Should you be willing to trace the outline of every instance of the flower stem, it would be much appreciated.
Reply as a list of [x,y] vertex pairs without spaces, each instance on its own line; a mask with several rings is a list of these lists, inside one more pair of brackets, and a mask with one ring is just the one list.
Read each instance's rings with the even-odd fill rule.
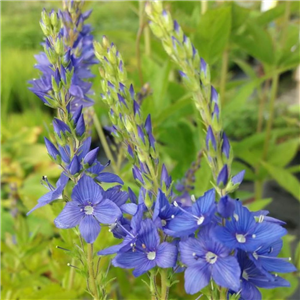
[[106,155],[109,160],[110,160],[113,171],[117,174],[119,173],[119,169],[118,169],[114,160],[114,158],[108,144],[105,136],[100,122],[97,116],[95,114],[93,117],[94,124],[99,137],[102,145],[104,149]]
[[[68,284],[68,288],[70,291],[73,287],[75,275],[75,268],[71,267],[70,270],[70,275]],[[76,259],[72,258],[71,263],[71,265],[74,265],[75,264],[75,260]]]
[[168,289],[167,282],[168,284],[167,275],[167,270],[165,269],[161,269],[160,273],[161,277],[161,300],[167,300],[168,298]]
[[267,156],[269,148],[269,146],[271,131],[273,123],[274,115],[274,106],[278,88],[279,74],[275,73],[272,79],[272,81],[271,96],[269,108],[269,118],[267,124],[265,141],[263,151],[262,160],[265,160]]
[[156,278],[155,273],[150,270],[150,286],[151,300],[156,300],[158,299],[157,295],[156,284]]
[[144,28],[144,2],[139,1],[139,27],[136,40],[136,48],[137,64],[140,82],[141,86],[144,84],[143,77],[141,66],[141,59],[140,46],[140,42]]
[[87,246],[88,258],[87,263],[88,263],[89,281],[90,288],[93,295],[94,300],[98,300],[99,299],[98,296],[97,288],[95,279],[93,261],[93,244],[88,244]]

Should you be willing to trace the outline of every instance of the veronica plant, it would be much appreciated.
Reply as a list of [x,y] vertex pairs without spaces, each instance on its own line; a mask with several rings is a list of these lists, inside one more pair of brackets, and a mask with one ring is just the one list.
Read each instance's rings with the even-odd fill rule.
[[[117,175],[103,171],[109,164],[102,165],[97,159],[99,148],[91,149],[91,138],[87,133],[83,111],[84,107],[92,106],[93,102],[88,96],[91,92],[91,83],[87,79],[93,76],[90,70],[90,66],[97,62],[94,57],[91,30],[91,26],[83,24],[91,12],[82,13],[81,10],[83,2],[72,2],[64,2],[64,11],[46,13],[44,9],[40,23],[45,36],[44,45],[44,52],[35,56],[38,62],[36,66],[42,73],[40,78],[29,82],[32,84],[31,90],[48,106],[57,110],[57,116],[53,121],[53,132],[51,140],[45,137],[45,142],[50,158],[63,170],[55,187],[48,181],[47,176],[43,176],[42,182],[50,191],[39,199],[37,204],[28,214],[37,209],[58,199],[62,199],[66,204],[61,212],[54,221],[56,227],[63,229],[75,228],[79,224],[79,237],[87,243],[87,251],[85,251],[83,243],[74,249],[78,249],[76,256],[83,266],[82,273],[86,276],[88,284],[87,289],[95,299],[105,298],[104,283],[97,284],[97,275],[94,270],[93,261],[93,244],[97,237],[101,228],[100,224],[111,224],[122,215],[120,206],[127,201],[128,193],[120,191],[120,186],[113,187],[106,191],[100,186],[103,182],[124,184]],[[67,194],[71,188],[71,195]]]

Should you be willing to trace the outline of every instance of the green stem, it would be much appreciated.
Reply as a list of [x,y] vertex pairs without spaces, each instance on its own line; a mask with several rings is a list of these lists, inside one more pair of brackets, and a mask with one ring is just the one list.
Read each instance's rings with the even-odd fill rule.
[[149,58],[151,55],[151,39],[150,30],[149,26],[147,26],[144,28],[144,32],[145,46],[145,53]]
[[114,160],[114,158],[108,144],[105,136],[100,122],[96,115],[94,115],[93,118],[94,124],[99,137],[102,145],[104,149],[106,155],[109,160],[110,160],[113,171],[117,174],[119,173],[119,169],[118,169]]
[[267,124],[266,132],[266,136],[264,145],[263,150],[262,160],[265,160],[268,154],[271,131],[273,123],[274,115],[274,106],[278,88],[279,74],[275,74],[273,77],[272,81],[271,96],[269,108],[269,118]]
[[206,10],[207,12],[207,7],[208,5],[207,0],[202,0],[201,3],[201,13],[202,15],[205,14]]
[[149,274],[150,272],[150,286],[151,300],[157,300],[156,284],[156,277],[154,273],[155,272],[150,271]]
[[228,47],[227,45],[223,53],[222,58],[221,76],[220,85],[220,99],[221,107],[225,102],[225,98],[226,86],[227,78],[228,66],[229,52]]
[[88,265],[89,279],[89,284],[91,291],[93,295],[94,300],[98,300],[99,299],[98,296],[97,288],[95,279],[93,261],[93,244],[88,244],[87,247],[88,257],[87,261]]
[[[71,290],[73,287],[75,275],[75,268],[73,267],[70,268],[70,273],[68,285],[68,289]],[[75,264],[75,260],[76,259],[72,258],[71,263],[71,265],[74,265]]]
[[168,288],[167,283],[168,285],[167,274],[167,270],[165,269],[161,269],[160,273],[161,277],[161,300],[167,300],[168,298]]

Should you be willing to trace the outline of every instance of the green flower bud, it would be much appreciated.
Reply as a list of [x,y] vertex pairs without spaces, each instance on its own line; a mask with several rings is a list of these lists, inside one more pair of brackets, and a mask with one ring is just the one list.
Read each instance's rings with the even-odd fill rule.
[[149,27],[150,27],[153,33],[156,37],[161,38],[164,36],[164,33],[161,27],[155,23],[150,21],[149,23]]
[[51,33],[51,32],[48,26],[46,26],[41,20],[40,22],[40,26],[45,36],[49,36]]

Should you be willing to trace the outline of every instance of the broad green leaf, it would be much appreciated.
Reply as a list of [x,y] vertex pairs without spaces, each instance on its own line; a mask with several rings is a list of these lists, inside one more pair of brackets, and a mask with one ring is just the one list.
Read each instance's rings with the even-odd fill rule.
[[296,177],[286,170],[286,169],[269,164],[265,162],[261,162],[264,167],[269,173],[271,177],[277,181],[279,185],[289,192],[296,198],[300,201],[300,184]]
[[285,9],[285,5],[283,5],[279,4],[273,8],[266,11],[259,15],[256,19],[257,24],[261,26],[267,25],[272,21],[284,15]]
[[273,44],[270,34],[265,30],[257,25],[254,20],[248,20],[246,23],[246,30],[242,33],[238,35],[234,36],[234,43],[240,47],[252,56],[257,59],[269,65],[273,65],[275,62]]
[[274,146],[272,150],[269,153],[267,160],[267,162],[273,165],[275,165],[279,167],[283,167],[287,165],[294,157],[296,154],[300,144],[300,141],[297,137],[296,139],[292,139],[282,143]]
[[210,64],[214,62],[221,54],[224,50],[228,42],[229,37],[231,28],[231,6],[222,6],[215,9],[211,9],[206,12],[201,18],[198,27],[194,42],[196,48],[199,50],[200,56],[204,58]]
[[257,74],[255,70],[254,71],[254,67],[250,65],[250,64],[243,60],[239,59],[234,59],[234,62],[242,69],[244,73],[252,79],[253,79],[257,78]]
[[248,18],[250,13],[250,10],[239,5],[234,2],[231,2],[232,6],[232,31],[235,31],[239,29],[245,22]]

